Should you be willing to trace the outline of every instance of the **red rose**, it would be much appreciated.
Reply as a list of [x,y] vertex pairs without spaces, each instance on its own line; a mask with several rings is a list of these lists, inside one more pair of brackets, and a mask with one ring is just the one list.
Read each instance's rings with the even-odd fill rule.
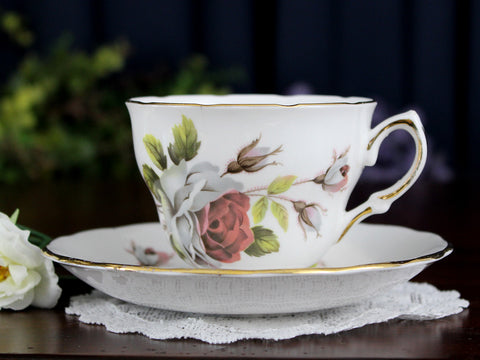
[[240,260],[240,253],[249,247],[254,241],[253,233],[250,228],[249,220],[247,213],[250,207],[250,202],[249,197],[235,190],[231,190],[215,200],[206,205],[197,215],[199,222],[199,232],[205,246],[206,253],[212,258],[222,262],[231,263]]

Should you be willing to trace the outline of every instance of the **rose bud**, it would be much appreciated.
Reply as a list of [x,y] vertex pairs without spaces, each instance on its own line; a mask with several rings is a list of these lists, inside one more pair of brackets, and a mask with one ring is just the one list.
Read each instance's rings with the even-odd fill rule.
[[133,241],[130,249],[126,250],[133,255],[134,255],[141,265],[150,266],[157,266],[162,265],[168,262],[173,256],[173,254],[169,254],[165,252],[157,251],[150,247],[137,246]]
[[261,136],[246,147],[242,148],[238,154],[237,159],[230,162],[227,167],[227,171],[221,176],[223,176],[228,173],[238,173],[243,171],[250,172],[255,172],[260,170],[270,165],[278,165],[277,161],[268,162],[266,161],[269,156],[274,155],[282,151],[281,146],[272,151],[265,147],[257,148]]
[[343,189],[346,185],[348,181],[348,173],[351,167],[347,164],[348,160],[347,154],[348,149],[343,153],[337,157],[334,152],[334,159],[333,164],[329,167],[325,173],[315,177],[312,181],[317,184],[321,184],[324,190],[330,192],[337,192]]
[[309,204],[303,201],[295,201],[293,204],[296,211],[299,213],[298,218],[299,223],[304,233],[305,237],[307,236],[305,227],[302,225],[304,224],[308,226],[306,230],[315,231],[318,238],[321,234],[319,233],[322,221],[320,212],[318,209],[319,205],[311,203]]

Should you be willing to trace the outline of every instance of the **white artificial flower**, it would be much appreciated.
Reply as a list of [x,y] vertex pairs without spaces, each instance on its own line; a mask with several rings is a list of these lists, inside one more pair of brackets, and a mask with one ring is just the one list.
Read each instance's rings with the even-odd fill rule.
[[0,308],[19,310],[24,309],[30,305],[43,308],[51,308],[55,306],[61,294],[61,289],[58,285],[58,277],[55,273],[52,262],[44,257],[40,248],[30,243],[28,239],[30,232],[19,228],[14,224],[8,216],[0,212]]

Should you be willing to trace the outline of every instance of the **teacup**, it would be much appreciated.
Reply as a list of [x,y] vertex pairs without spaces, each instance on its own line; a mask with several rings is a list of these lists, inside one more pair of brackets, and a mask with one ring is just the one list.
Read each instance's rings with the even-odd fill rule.
[[[353,225],[373,214],[386,212],[392,203],[408,190],[417,179],[425,164],[427,149],[423,128],[417,113],[411,111],[391,117],[371,130],[371,119],[376,103],[369,98],[310,95],[304,96],[253,95],[194,95],[132,98],[126,102],[131,118],[136,161],[155,202],[160,220],[173,248],[187,264],[197,267],[256,270],[312,267],[320,262],[326,251],[339,241]],[[394,130],[405,130],[414,138],[417,152],[410,168],[400,180],[385,190],[373,193],[366,202],[346,212],[347,201],[364,168],[375,164],[381,142]]]

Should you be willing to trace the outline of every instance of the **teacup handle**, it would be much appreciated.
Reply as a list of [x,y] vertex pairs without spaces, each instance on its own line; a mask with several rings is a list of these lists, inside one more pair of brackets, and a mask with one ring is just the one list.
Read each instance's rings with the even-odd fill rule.
[[390,208],[391,204],[405,193],[413,184],[418,178],[422,171],[426,161],[427,149],[427,143],[422,124],[418,115],[415,111],[411,110],[410,111],[390,117],[382,122],[370,131],[370,139],[367,145],[367,154],[365,158],[364,166],[372,166],[376,163],[380,146],[384,139],[392,132],[398,130],[405,130],[412,136],[415,142],[416,152],[412,165],[406,174],[394,184],[386,189],[373,193],[368,200],[355,208],[345,212],[343,227],[341,234],[337,241],[340,241],[353,225],[369,216],[374,214],[385,213]]

